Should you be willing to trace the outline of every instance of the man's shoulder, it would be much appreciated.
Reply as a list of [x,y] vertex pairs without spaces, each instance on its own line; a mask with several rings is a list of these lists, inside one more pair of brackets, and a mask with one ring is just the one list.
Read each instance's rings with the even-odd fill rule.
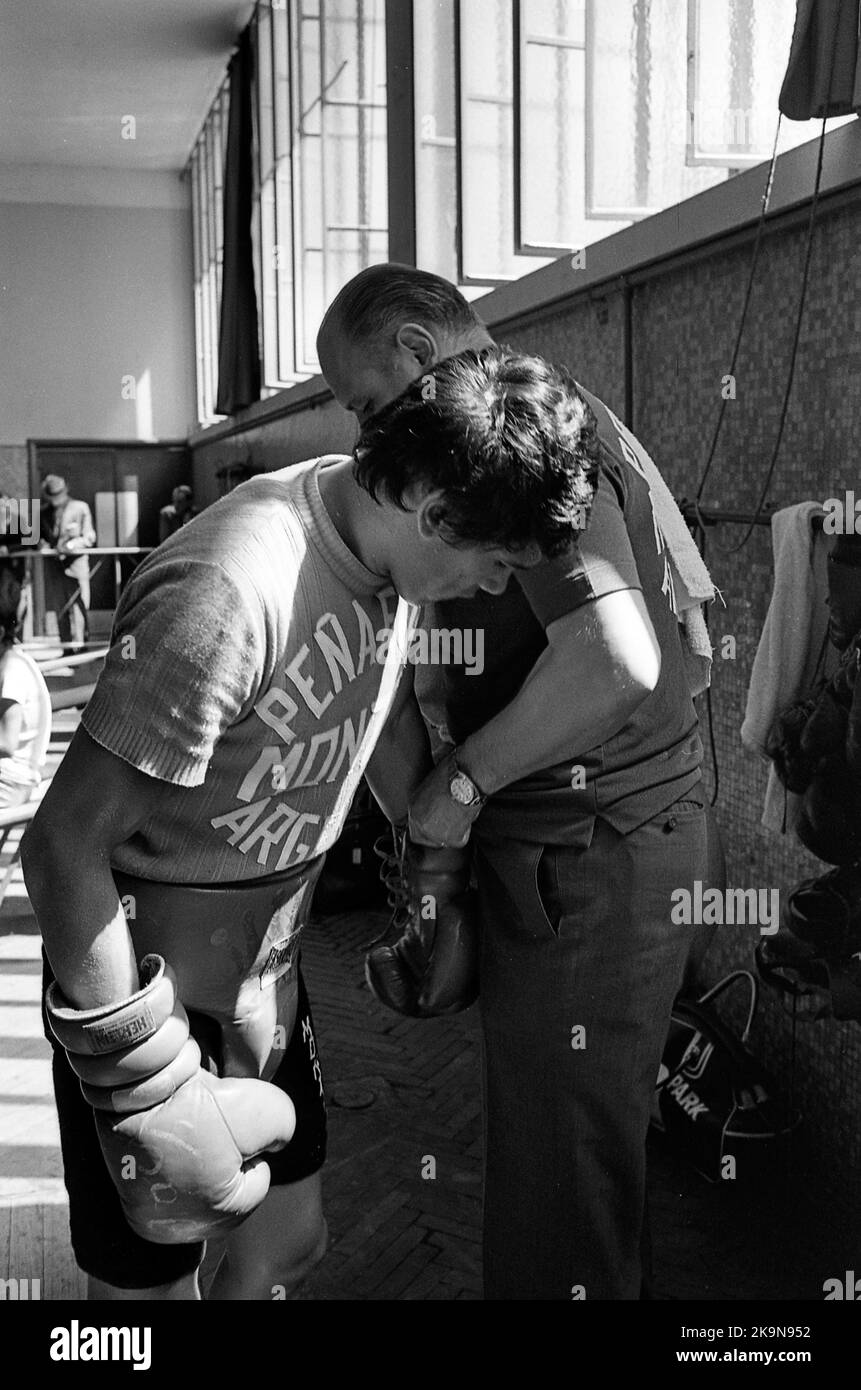
[[604,466],[610,469],[632,467],[637,475],[642,477],[643,457],[647,455],[644,447],[632,431],[601,398],[577,383],[578,388],[595,416]]
[[290,464],[282,468],[259,474],[236,490],[237,492],[244,488],[249,488],[256,484],[275,482],[277,484],[290,487],[298,486],[305,477],[316,469],[321,468],[333,463],[343,462],[349,459],[349,455],[333,453],[319,456]]

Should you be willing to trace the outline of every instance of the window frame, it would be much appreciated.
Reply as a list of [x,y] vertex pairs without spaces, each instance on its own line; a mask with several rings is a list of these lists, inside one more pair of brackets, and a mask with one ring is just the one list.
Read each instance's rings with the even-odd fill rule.
[[514,205],[514,239],[516,255],[546,258],[559,257],[578,249],[571,244],[550,242],[533,243],[526,240],[523,233],[523,206],[526,199],[523,181],[523,128],[525,121],[526,94],[527,48],[531,44],[581,51],[585,54],[587,38],[582,41],[559,36],[531,35],[527,32],[524,0],[512,0],[513,14],[513,76],[514,128],[513,151]]
[[[464,89],[463,72],[463,49],[465,42],[461,0],[453,0],[454,6],[455,93],[456,189],[457,210],[456,231],[458,285],[471,286],[492,288],[512,283],[520,276],[502,276],[489,274],[476,274],[467,270],[465,247],[465,217],[464,182],[465,172],[464,149],[464,128],[468,99]],[[512,92],[512,113],[514,102],[514,93]]]
[[195,324],[196,408],[199,422],[206,425],[221,422],[225,417],[214,410],[217,398],[220,318],[223,271],[223,188],[226,139],[226,115],[229,111],[229,76],[225,75],[194,143],[184,171],[191,197],[193,289]]
[[586,0],[585,31],[586,40],[585,67],[585,215],[587,219],[599,221],[618,221],[637,222],[655,215],[663,209],[656,207],[603,207],[597,204],[594,197],[595,163],[593,132],[595,124],[593,113],[595,81],[595,18],[598,0]]

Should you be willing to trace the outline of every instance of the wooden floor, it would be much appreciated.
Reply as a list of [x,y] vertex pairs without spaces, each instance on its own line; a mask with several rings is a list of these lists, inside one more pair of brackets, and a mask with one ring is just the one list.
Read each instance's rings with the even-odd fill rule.
[[[58,1131],[51,1078],[50,1047],[43,1035],[41,1021],[41,942],[18,867],[0,910],[0,1279],[15,1279],[23,1297],[25,1279],[28,1298],[37,1291],[42,1300],[66,1300],[84,1297],[85,1279],[74,1262],[68,1235],[68,1204],[62,1174]],[[48,771],[55,767],[79,718],[71,709],[55,716]],[[4,849],[4,857],[13,850],[20,836],[15,831]]]

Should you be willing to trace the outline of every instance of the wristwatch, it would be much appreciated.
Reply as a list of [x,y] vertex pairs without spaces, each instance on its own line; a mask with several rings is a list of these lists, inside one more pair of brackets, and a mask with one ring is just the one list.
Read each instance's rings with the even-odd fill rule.
[[456,753],[451,753],[449,761],[449,792],[452,799],[462,807],[479,811],[487,799],[486,794],[482,792],[472,778],[458,765]]

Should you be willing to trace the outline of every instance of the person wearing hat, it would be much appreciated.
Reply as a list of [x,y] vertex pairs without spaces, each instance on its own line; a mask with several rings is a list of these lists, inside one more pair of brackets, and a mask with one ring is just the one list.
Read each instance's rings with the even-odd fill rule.
[[87,638],[87,619],[90,603],[90,578],[89,561],[83,552],[96,544],[96,535],[89,506],[84,501],[70,497],[65,479],[52,473],[44,479],[42,486],[41,547],[58,551],[57,556],[45,560],[46,607],[57,613],[59,641],[76,648],[82,647]]

